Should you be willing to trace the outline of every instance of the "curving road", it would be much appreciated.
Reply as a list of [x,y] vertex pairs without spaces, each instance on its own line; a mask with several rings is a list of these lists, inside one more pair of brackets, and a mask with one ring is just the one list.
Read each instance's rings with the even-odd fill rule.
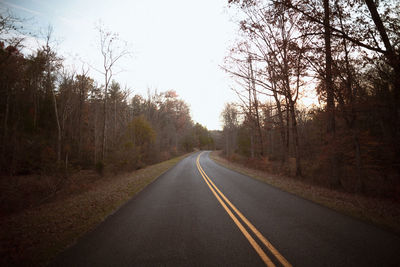
[[370,225],[343,215],[223,167],[210,160],[207,152],[199,152],[184,159],[120,208],[117,212],[111,215],[93,231],[84,236],[74,245],[59,255],[52,265],[57,266],[298,266],[400,266],[400,237]]

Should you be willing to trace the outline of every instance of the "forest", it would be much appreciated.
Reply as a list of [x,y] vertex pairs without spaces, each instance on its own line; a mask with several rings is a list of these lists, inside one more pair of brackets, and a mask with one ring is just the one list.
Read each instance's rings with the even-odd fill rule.
[[141,266],[145,265],[212,266],[260,265],[271,266],[394,266],[399,263],[400,204],[400,0],[234,0],[214,1],[33,1],[0,1],[0,230],[0,266]]
[[0,174],[6,176],[13,176],[35,174],[57,174],[64,175],[82,169],[94,169],[101,173],[105,170],[117,172],[134,170],[198,149],[213,149],[213,141],[208,130],[198,123],[193,122],[188,104],[181,99],[174,90],[162,92],[148,90],[148,95],[133,94],[134,90],[123,86],[116,80],[113,71],[118,60],[131,52],[123,46],[123,41],[114,33],[99,27],[99,55],[104,61],[103,69],[104,83],[97,83],[89,74],[89,66],[83,67],[80,72],[69,69],[63,65],[64,59],[52,45],[52,29],[50,28],[38,48],[29,53],[23,52],[26,46],[21,25],[26,22],[9,14],[2,14],[0,18],[0,116],[1,126],[0,155]]
[[[266,1],[250,0],[230,0],[230,8],[238,9],[237,22],[240,27],[241,36],[227,55],[223,68],[236,82],[232,89],[238,95],[238,101],[226,104],[221,116],[223,123],[223,152],[229,159],[277,173],[289,174],[305,181],[340,190],[398,199],[400,192],[400,6],[398,1],[341,1],[270,0]],[[306,99],[310,94],[318,98],[318,104],[310,104]]]
[[64,175],[82,169],[94,169],[101,174],[105,170],[134,170],[197,149],[221,149],[229,159],[241,161],[250,166],[297,177],[301,179],[332,188],[375,195],[398,196],[400,188],[400,51],[400,6],[396,1],[329,1],[231,0],[228,7],[237,11],[235,19],[240,30],[239,36],[227,54],[222,67],[235,83],[232,89],[238,98],[237,102],[227,103],[221,114],[223,132],[211,131],[192,120],[189,107],[173,89],[162,92],[148,90],[147,95],[141,95],[118,82],[115,68],[121,58],[128,56],[131,52],[117,34],[107,30],[103,25],[95,29],[99,32],[98,49],[104,64],[100,70],[104,80],[100,82],[90,76],[91,66],[82,67],[80,71],[70,69],[63,64],[65,59],[55,48],[50,27],[37,48],[32,49],[25,39],[27,35],[22,26],[26,22],[8,13],[1,14],[0,23],[0,173],[4,176],[59,173]]

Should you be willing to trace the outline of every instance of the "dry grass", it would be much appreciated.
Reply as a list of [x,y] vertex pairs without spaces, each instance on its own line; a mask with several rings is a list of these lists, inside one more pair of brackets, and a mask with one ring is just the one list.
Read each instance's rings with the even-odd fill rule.
[[298,179],[281,175],[276,175],[263,171],[249,168],[241,164],[232,162],[221,156],[220,151],[214,151],[209,155],[213,160],[226,167],[269,184],[273,186],[294,194],[353,217],[372,223],[400,235],[400,203],[392,200],[387,199],[373,198],[360,195],[337,191],[307,183]]
[[[79,188],[74,194],[62,192],[50,202],[9,215],[1,217],[0,226],[0,266],[29,266],[46,265],[61,251],[73,243],[81,236],[92,229],[111,213],[163,173],[186,156],[182,156],[127,174],[111,175],[98,179],[90,179],[92,183],[85,189]],[[68,191],[72,191],[70,185]]]

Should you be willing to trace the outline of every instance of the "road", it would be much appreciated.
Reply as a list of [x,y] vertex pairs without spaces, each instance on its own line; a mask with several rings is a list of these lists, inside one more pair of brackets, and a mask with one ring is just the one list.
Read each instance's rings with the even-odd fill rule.
[[207,152],[198,152],[184,159],[134,197],[91,232],[82,237],[76,244],[60,254],[53,264],[55,266],[400,266],[400,237],[376,227],[343,215],[218,165],[210,159]]

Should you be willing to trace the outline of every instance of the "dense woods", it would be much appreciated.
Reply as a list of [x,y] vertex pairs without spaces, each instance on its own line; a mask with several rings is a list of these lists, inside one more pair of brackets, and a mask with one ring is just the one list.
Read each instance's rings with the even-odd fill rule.
[[20,20],[10,15],[2,14],[0,24],[1,41],[0,46],[0,130],[1,134],[0,147],[0,173],[9,177],[14,175],[67,173],[74,170],[95,168],[100,173],[107,169],[115,171],[135,169],[191,151],[195,148],[204,149],[213,147],[213,141],[207,129],[191,119],[189,107],[173,90],[163,92],[149,91],[146,96],[135,94],[134,90],[124,87],[115,79],[114,68],[119,59],[129,54],[118,35],[99,27],[99,57],[105,62],[101,72],[104,76],[104,82],[95,81],[89,74],[89,68],[76,72],[63,66],[63,58],[52,46],[51,29],[45,39],[38,40],[41,45],[36,49],[30,48],[33,52],[26,53]]
[[[52,45],[51,29],[45,38],[39,38],[37,48],[27,47],[22,30],[23,21],[8,14],[2,14],[0,24],[0,173],[7,176],[27,174],[64,173],[81,169],[96,169],[100,174],[105,170],[131,170],[197,149],[222,147],[226,155],[233,158],[239,155],[255,166],[289,174],[331,187],[370,194],[398,195],[400,184],[399,173],[400,169],[400,47],[400,4],[395,1],[329,1],[231,0],[228,5],[236,10],[240,37],[230,50],[223,67],[236,81],[234,90],[240,101],[226,104],[221,116],[223,132],[210,132],[203,126],[192,121],[188,105],[172,90],[163,92],[149,91],[144,97],[116,81],[115,67],[120,59],[131,53],[119,36],[99,25],[98,55],[104,64],[98,70],[105,78],[98,82],[89,74],[96,69],[89,67],[76,71],[65,67],[63,58]],[[312,104],[307,100],[311,95],[318,99],[318,104]]]
[[[245,157],[247,163],[278,172],[283,172],[327,186],[352,192],[398,197],[400,192],[400,97],[400,5],[398,1],[327,1],[287,1],[271,0],[265,1],[249,0],[245,1],[229,1],[232,8],[237,8],[241,37],[226,58],[224,68],[238,82],[234,89],[239,99],[238,103],[228,103],[220,116],[223,122],[224,151],[230,158]],[[320,105],[309,105],[306,98],[309,94],[318,96]]]
[[[0,266],[89,265],[235,265],[239,264],[294,265],[365,265],[388,266],[397,261],[400,226],[400,0],[278,0],[172,1],[33,1],[0,1],[0,230]],[[192,115],[209,127],[222,129],[209,129],[193,120]],[[50,26],[44,33],[40,26],[54,24],[58,32]],[[103,21],[120,33],[107,29]],[[218,222],[211,232],[209,225]]]

